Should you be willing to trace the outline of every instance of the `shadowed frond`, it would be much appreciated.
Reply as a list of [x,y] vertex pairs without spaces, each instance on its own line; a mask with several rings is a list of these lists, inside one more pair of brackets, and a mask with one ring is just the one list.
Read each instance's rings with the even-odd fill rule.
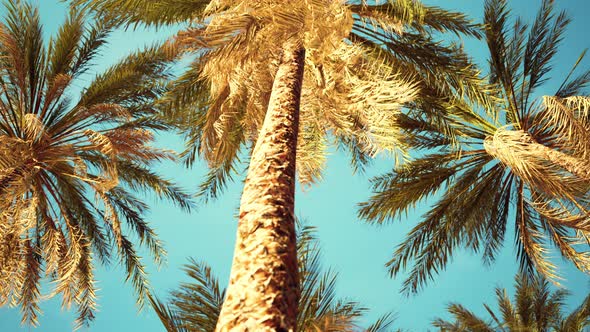
[[[395,315],[391,313],[388,313],[378,318],[370,327],[366,329],[366,332],[385,332],[392,331],[392,325],[394,324],[395,320]],[[399,332],[402,330],[396,330]]]
[[168,332],[187,332],[190,331],[181,327],[181,322],[179,318],[175,314],[169,306],[156,297],[150,294],[148,298],[152,307],[158,316],[158,317]]

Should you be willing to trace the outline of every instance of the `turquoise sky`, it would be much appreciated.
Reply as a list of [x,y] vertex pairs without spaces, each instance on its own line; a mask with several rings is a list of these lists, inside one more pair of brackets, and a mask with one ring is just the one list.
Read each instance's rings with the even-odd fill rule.
[[[447,268],[418,295],[407,298],[399,294],[404,276],[390,280],[384,265],[409,229],[418,221],[426,206],[422,205],[401,220],[382,226],[370,226],[356,219],[356,204],[368,197],[368,180],[371,176],[383,173],[393,166],[390,160],[378,159],[366,174],[353,174],[345,156],[332,149],[324,180],[316,186],[297,192],[295,212],[309,224],[317,226],[323,250],[324,265],[339,272],[338,295],[358,301],[371,308],[369,319],[373,319],[387,311],[397,312],[396,327],[414,331],[427,331],[434,317],[446,317],[446,305],[451,301],[458,302],[480,313],[484,313],[483,302],[495,305],[493,290],[498,285],[511,289],[517,263],[512,245],[514,241],[511,233],[507,237],[506,246],[492,267],[483,267],[480,257],[464,251],[458,252]],[[240,177],[219,200],[200,207],[190,215],[182,212],[170,204],[147,198],[152,207],[149,218],[168,249],[168,264],[159,270],[149,264],[152,286],[162,298],[181,281],[186,279],[180,268],[191,257],[208,262],[225,285],[227,280],[233,251],[237,211],[242,182]],[[99,289],[99,310],[95,323],[81,331],[165,331],[156,315],[148,308],[138,314],[130,285],[122,283],[126,275],[118,265],[107,268],[100,267],[96,274]],[[567,10],[573,19],[559,54],[554,62],[556,79],[545,93],[551,93],[584,48],[589,48],[590,22],[587,17],[590,7],[590,2],[585,0],[557,1],[559,7]],[[112,35],[109,45],[103,49],[95,68],[98,73],[130,52],[155,40],[161,40],[172,34],[171,30],[147,31],[118,31]],[[61,332],[71,330],[74,314],[60,309],[61,300],[57,298],[43,302],[39,331]],[[199,162],[191,171],[170,163],[157,168],[159,172],[175,180],[189,190],[195,191],[205,172],[205,165]],[[570,298],[569,306],[577,306],[588,292],[590,285],[589,278],[578,272],[568,264],[561,264],[563,273],[568,278],[563,284],[576,294]],[[47,35],[53,33],[65,17],[66,6],[58,0],[37,0]],[[464,11],[479,21],[483,11],[483,0],[426,1],[426,3]],[[19,325],[20,315],[17,309],[1,308],[0,313],[0,331],[29,331]],[[541,1],[537,0],[509,1],[515,13],[529,17],[534,15]],[[480,63],[485,64],[486,51],[483,43],[473,40],[464,40],[465,46]],[[178,150],[182,149],[182,139],[167,133],[159,137],[159,145]],[[84,77],[75,84],[80,89],[88,83],[89,77]],[[590,65],[587,59],[585,67]]]

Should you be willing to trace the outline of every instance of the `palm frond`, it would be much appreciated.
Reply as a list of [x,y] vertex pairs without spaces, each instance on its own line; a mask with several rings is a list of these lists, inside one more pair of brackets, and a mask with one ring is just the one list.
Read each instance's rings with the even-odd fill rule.
[[396,317],[395,315],[391,313],[387,313],[380,317],[370,326],[366,330],[366,332],[384,332],[391,331],[392,325],[395,323]]
[[548,282],[539,275],[529,276],[519,273],[515,277],[515,286],[514,305],[507,294],[506,289],[496,288],[496,297],[501,315],[496,314],[489,306],[484,305],[492,320],[487,321],[459,304],[451,304],[447,309],[454,317],[453,321],[446,321],[439,318],[433,322],[433,326],[441,328],[441,331],[526,331],[582,331],[590,322],[586,309],[587,298],[581,306],[574,310],[568,316],[564,316],[565,300],[567,293],[563,290],[550,291]]
[[[188,71],[175,82],[160,107],[167,110],[179,109],[170,117],[182,123],[181,130],[187,137],[186,161],[189,166],[198,154],[209,162],[212,170],[201,192],[206,196],[225,179],[241,144],[234,143],[224,146],[224,139],[236,133],[228,127],[239,127],[244,142],[255,140],[263,118],[281,45],[270,41],[295,36],[301,38],[307,51],[302,118],[302,133],[307,139],[300,141],[299,179],[304,183],[320,180],[326,141],[323,137],[330,131],[349,148],[357,166],[381,151],[389,152],[401,161],[404,157],[405,142],[398,126],[396,109],[406,106],[436,114],[447,109],[447,105],[436,101],[457,95],[467,97],[489,109],[496,103],[486,92],[490,89],[470,60],[458,46],[443,46],[430,35],[434,32],[463,34],[477,37],[481,35],[480,27],[463,14],[425,5],[415,1],[390,1],[378,4],[319,1],[282,3],[248,2],[248,12],[243,10],[245,2],[187,0],[147,4],[131,0],[82,0],[74,2],[101,14],[115,11],[118,20],[130,24],[163,24],[184,21],[193,24],[179,33],[168,45],[175,53],[192,52],[194,59]],[[436,91],[436,98],[427,98],[430,91]]]
[[100,16],[112,17],[113,13],[117,13],[120,24],[124,23],[136,25],[141,23],[159,26],[166,24],[172,24],[190,21],[198,17],[198,14],[204,11],[205,7],[212,1],[208,0],[169,0],[154,2],[147,2],[140,0],[94,0],[90,3],[84,0],[75,0],[71,2],[73,6],[82,6],[87,9],[95,10],[99,10]]
[[169,306],[153,295],[149,294],[148,298],[152,307],[158,316],[158,317],[168,332],[189,332],[189,330],[182,328],[179,319]]

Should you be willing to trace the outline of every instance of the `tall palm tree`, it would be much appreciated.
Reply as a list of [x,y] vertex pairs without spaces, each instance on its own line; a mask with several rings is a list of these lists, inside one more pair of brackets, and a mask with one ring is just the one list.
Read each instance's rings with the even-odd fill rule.
[[134,53],[96,77],[76,96],[76,79],[89,70],[92,62],[114,25],[106,21],[98,21],[89,26],[84,11],[72,10],[54,38],[45,44],[38,10],[25,1],[5,1],[5,17],[0,29],[0,305],[12,305],[21,307],[23,323],[37,324],[40,297],[40,283],[44,275],[53,284],[48,298],[61,293],[66,308],[74,303],[78,310],[77,325],[88,323],[94,318],[95,296],[94,259],[106,265],[113,259],[120,259],[141,301],[148,291],[144,267],[128,234],[135,236],[148,248],[157,263],[163,258],[164,251],[154,231],[143,217],[148,208],[132,191],[138,190],[155,193],[158,197],[167,198],[188,210],[191,205],[190,197],[169,181],[152,172],[149,167],[161,160],[175,158],[171,152],[152,147],[153,130],[167,128],[158,120],[151,119],[155,113],[154,101],[164,90],[170,59],[156,47]]
[[192,51],[195,58],[187,72],[176,81],[171,92],[165,99],[172,110],[167,116],[173,119],[184,118],[189,141],[187,160],[189,165],[199,153],[208,161],[211,172],[202,187],[201,195],[206,198],[215,197],[233,173],[242,148],[250,148],[250,162],[241,201],[237,240],[228,291],[217,330],[230,330],[236,326],[257,330],[294,330],[299,295],[293,210],[296,176],[305,185],[321,178],[330,138],[351,152],[354,164],[361,166],[379,151],[401,151],[407,145],[397,129],[401,105],[428,112],[434,119],[455,111],[462,102],[458,96],[466,95],[475,101],[490,104],[477,72],[458,46],[443,46],[434,40],[430,33],[440,31],[479,36],[479,30],[464,15],[422,5],[418,1],[408,0],[382,2],[325,0],[287,1],[283,0],[263,1],[193,0],[180,2],[169,0],[154,2],[131,0],[76,0],[76,4],[85,3],[108,17],[114,15],[128,24],[161,24],[190,21],[191,25],[180,33],[170,45],[171,51]]
[[590,295],[586,297],[582,304],[566,316],[564,312],[565,300],[569,292],[562,289],[552,292],[547,281],[543,278],[537,275],[531,278],[523,274],[518,274],[515,278],[515,291],[514,304],[510,299],[505,289],[496,288],[496,297],[500,314],[495,313],[490,307],[483,304],[492,319],[486,319],[479,317],[474,313],[463,306],[455,303],[448,306],[448,311],[453,317],[453,321],[448,321],[438,318],[432,324],[442,331],[483,332],[501,331],[506,332],[563,332],[586,331],[590,326]]
[[555,281],[557,273],[555,266],[548,258],[551,245],[584,272],[590,272],[590,254],[585,250],[590,232],[588,194],[590,162],[588,151],[590,147],[589,97],[579,96],[590,80],[590,70],[573,77],[583,55],[553,96],[534,101],[534,93],[548,80],[551,64],[569,20],[564,12],[554,14],[554,1],[544,0],[534,23],[530,27],[518,18],[511,23],[506,0],[486,0],[485,5],[485,32],[490,54],[490,78],[504,102],[497,111],[486,114],[473,113],[469,122],[458,118],[443,131],[418,119],[408,119],[408,132],[422,149],[422,155],[406,165],[374,179],[374,195],[360,207],[360,216],[379,223],[398,216],[420,201],[435,195],[436,201],[395,252],[388,264],[392,276],[413,263],[409,276],[404,283],[404,291],[415,292],[445,266],[457,248],[464,247],[481,253],[486,263],[492,263],[503,244],[511,219],[514,225],[518,256],[522,270],[531,274],[536,270]]
[[[305,226],[299,229],[297,236],[297,244],[299,271],[301,278],[301,295],[296,325],[298,331],[320,331],[327,332],[360,331],[357,321],[368,310],[356,302],[344,300],[335,298],[335,287],[337,280],[337,274],[331,270],[323,271],[320,264],[321,254],[314,228],[309,226]],[[163,324],[169,332],[214,332],[221,309],[225,292],[207,264],[192,260],[184,269],[192,282],[182,283],[178,289],[171,292],[169,305],[152,296],[150,298],[153,307]],[[394,320],[392,314],[386,314],[367,329],[361,329],[368,332],[390,331]]]

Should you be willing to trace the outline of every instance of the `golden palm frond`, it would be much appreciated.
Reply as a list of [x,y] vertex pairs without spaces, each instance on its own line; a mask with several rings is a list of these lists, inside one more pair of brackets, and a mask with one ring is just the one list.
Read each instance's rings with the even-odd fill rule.
[[[486,89],[466,58],[456,62],[456,68],[446,72],[437,67],[426,64],[425,58],[433,59],[433,54],[442,54],[441,49],[447,52],[448,58],[443,61],[454,61],[451,58],[459,55],[456,51],[440,47],[441,50],[425,50],[418,48],[415,51],[400,55],[399,61],[393,59],[386,50],[397,56],[398,49],[382,42],[393,42],[397,37],[403,40],[403,32],[409,25],[410,29],[421,26],[407,16],[399,21],[390,9],[376,5],[354,6],[339,1],[305,1],[296,3],[212,2],[203,13],[215,19],[180,33],[172,44],[185,50],[196,51],[199,55],[193,69],[199,69],[199,76],[194,76],[189,82],[184,78],[179,83],[186,88],[199,87],[198,91],[193,92],[194,97],[208,93],[202,89],[208,85],[209,99],[186,100],[186,89],[176,91],[165,97],[172,105],[180,105],[177,100],[187,101],[198,110],[198,117],[193,118],[195,112],[185,111],[184,118],[189,128],[200,127],[200,130],[189,130],[189,151],[197,151],[208,161],[216,175],[210,179],[220,179],[221,174],[227,174],[230,165],[235,165],[235,152],[245,140],[255,140],[266,111],[269,94],[282,46],[274,42],[299,34],[306,49],[306,69],[301,100],[301,135],[312,141],[299,141],[298,161],[299,179],[304,185],[321,179],[328,143],[326,135],[333,134],[337,142],[349,142],[341,145],[350,150],[354,163],[370,160],[374,155],[386,150],[397,158],[402,157],[407,146],[404,136],[399,130],[400,107],[411,105],[436,115],[441,106],[435,106],[432,98],[428,107],[422,102],[413,104],[428,94],[419,92],[423,87],[436,86],[438,92],[446,96],[454,94],[459,86],[462,93],[476,91],[474,95]],[[413,12],[415,19],[433,23],[438,21],[433,17],[443,13],[443,10],[422,6],[414,1],[405,3],[407,15]],[[477,35],[475,26],[470,27],[466,18],[455,17],[458,20],[449,26],[461,27]],[[450,86],[441,88],[442,81],[421,83],[431,78],[449,78],[443,83]],[[380,43],[367,42],[366,36],[379,36]],[[491,104],[483,93],[476,99]],[[422,51],[422,59],[414,59],[417,50]],[[437,68],[439,76],[427,72]],[[459,82],[468,82],[465,87],[454,84]],[[236,134],[238,125],[244,134]],[[457,73],[463,78],[450,77]],[[245,15],[242,8],[250,8]],[[435,29],[445,30],[440,24]],[[435,41],[426,47],[434,47]],[[207,106],[207,112],[200,112]],[[226,170],[220,173],[214,170]]]

